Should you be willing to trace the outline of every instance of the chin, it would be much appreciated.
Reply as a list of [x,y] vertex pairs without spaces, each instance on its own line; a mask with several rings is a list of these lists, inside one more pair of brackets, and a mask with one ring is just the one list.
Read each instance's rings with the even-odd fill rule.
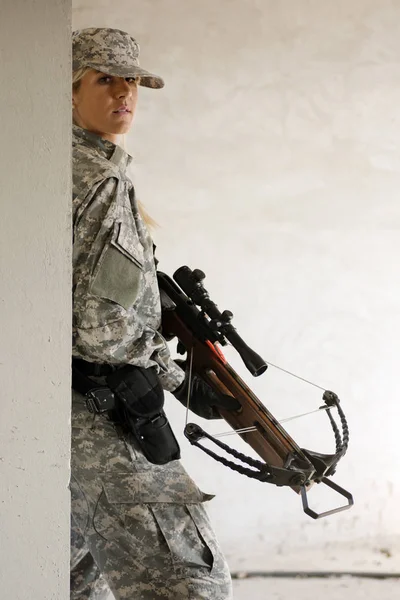
[[130,126],[128,127],[124,126],[126,127],[114,127],[106,128],[108,129],[104,132],[108,135],[118,136],[119,135],[123,135],[129,132],[130,128]]
[[111,134],[118,135],[122,135],[128,133],[131,128],[133,121],[132,119],[130,122],[122,122],[117,124],[113,123],[108,129],[108,132]]

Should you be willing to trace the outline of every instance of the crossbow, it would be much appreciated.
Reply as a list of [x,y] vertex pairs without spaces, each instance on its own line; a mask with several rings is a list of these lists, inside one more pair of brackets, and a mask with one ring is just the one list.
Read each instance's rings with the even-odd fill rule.
[[[220,347],[229,343],[237,350],[247,368],[253,376],[258,377],[266,371],[269,364],[245,343],[232,324],[232,313],[226,310],[221,313],[203,285],[205,275],[200,269],[192,270],[184,265],[174,273],[173,279],[161,272],[157,272],[162,304],[162,335],[168,340],[178,338],[178,353],[186,353],[191,372],[196,373],[218,393],[233,396],[240,402],[241,408],[237,411],[219,410],[221,416],[243,440],[249,444],[262,460],[257,460],[237,451],[205,431],[198,424],[186,423],[184,433],[189,442],[202,450],[217,461],[234,470],[253,479],[281,486],[288,486],[301,495],[304,512],[315,520],[347,509],[353,505],[352,495],[328,478],[335,473],[337,464],[347,451],[349,436],[348,425],[338,397],[334,392],[324,390],[323,397],[324,404],[321,408],[325,409],[332,427],[336,444],[335,454],[323,454],[301,448],[296,443],[227,361]],[[318,514],[308,504],[307,492],[314,483],[325,484],[347,500],[347,504]],[[201,440],[208,440],[242,464],[226,458],[202,444]],[[341,425],[341,432],[332,414],[332,409],[336,409]]]

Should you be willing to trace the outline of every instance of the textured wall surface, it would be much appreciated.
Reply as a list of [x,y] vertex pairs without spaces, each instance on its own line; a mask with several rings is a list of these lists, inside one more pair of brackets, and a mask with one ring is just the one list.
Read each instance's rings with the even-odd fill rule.
[[[185,464],[204,489],[218,494],[209,509],[232,569],[356,569],[399,570],[400,530],[398,511],[400,482],[397,431],[400,410],[397,398],[400,335],[398,257],[399,247],[400,129],[399,2],[370,0],[196,0],[74,0],[73,27],[112,26],[130,30],[142,45],[141,65],[162,75],[167,82],[163,91],[141,89],[137,119],[128,143],[135,157],[135,178],[138,194],[161,225],[155,233],[161,269],[170,273],[184,263],[206,271],[208,288],[220,307],[233,310],[241,335],[267,359],[339,393],[351,428],[351,448],[339,468],[335,480],[354,493],[354,509],[315,523],[303,514],[295,493],[252,482],[230,472],[182,442]],[[322,392],[271,368],[260,380],[254,380],[234,361],[276,418],[284,417],[320,406]],[[325,415],[319,414],[286,424],[289,431],[303,446],[330,453],[335,445]],[[309,497],[318,508],[333,506],[338,500],[315,487]],[[176,430],[182,431],[185,413],[171,397],[168,404]],[[226,431],[224,423],[205,424],[211,432]]]
[[1,5],[0,32],[0,70],[1,80],[0,125],[1,136],[0,153],[1,186],[0,191],[0,463],[0,585],[2,598],[17,600],[59,600],[68,598],[69,534],[69,495],[68,491],[70,434],[69,430],[70,386],[70,211],[71,192],[70,181],[70,4],[65,0],[50,2],[43,0],[4,0]]

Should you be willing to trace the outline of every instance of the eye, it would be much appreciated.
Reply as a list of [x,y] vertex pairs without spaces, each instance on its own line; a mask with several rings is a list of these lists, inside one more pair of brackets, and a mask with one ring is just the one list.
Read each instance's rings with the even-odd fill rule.
[[103,77],[99,78],[98,82],[101,83],[110,83],[112,78],[111,76],[101,76]]
[[135,83],[137,82],[137,78],[135,77],[129,77],[124,79],[129,83]]

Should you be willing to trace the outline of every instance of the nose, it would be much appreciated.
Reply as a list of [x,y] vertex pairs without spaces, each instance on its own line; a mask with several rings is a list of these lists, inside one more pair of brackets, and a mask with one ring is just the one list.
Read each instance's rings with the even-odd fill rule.
[[129,97],[132,95],[132,88],[128,82],[123,78],[119,78],[118,81],[116,88],[116,95],[118,98],[122,98]]

